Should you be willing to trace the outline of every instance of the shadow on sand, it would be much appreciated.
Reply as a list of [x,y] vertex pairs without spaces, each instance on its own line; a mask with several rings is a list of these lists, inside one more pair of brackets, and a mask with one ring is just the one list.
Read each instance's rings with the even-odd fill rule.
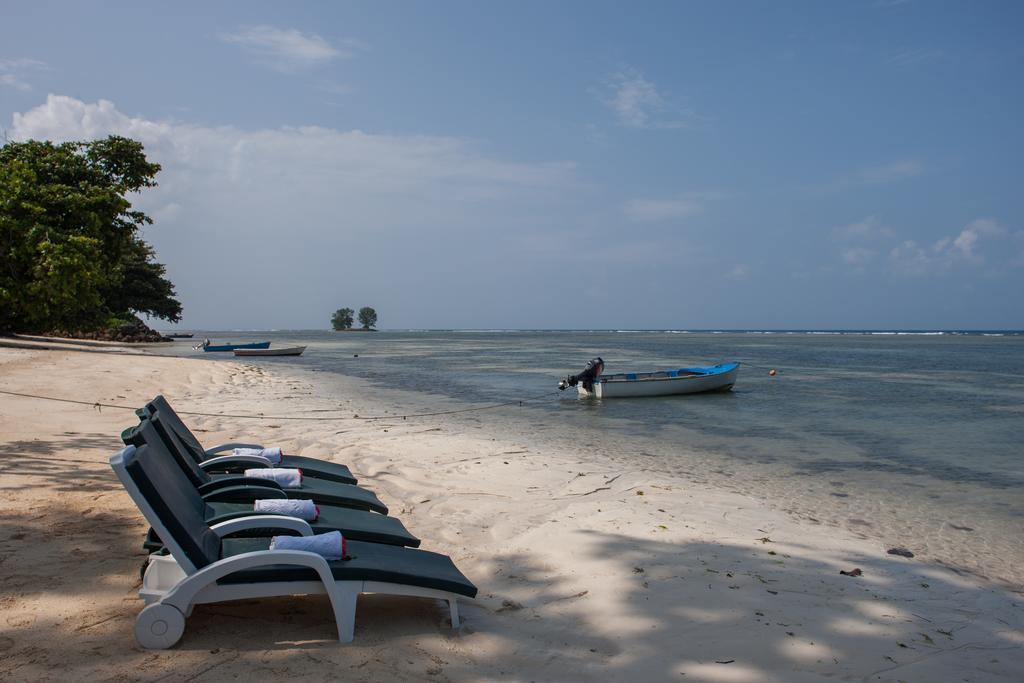
[[[423,599],[371,596],[360,598],[354,644],[338,645],[326,597],[317,596],[246,601],[196,607],[181,642],[171,651],[147,652],[135,645],[131,628],[142,605],[135,595],[144,524],[125,495],[113,513],[48,506],[0,515],[0,603],[7,615],[0,636],[0,677],[44,679],[240,677],[381,680],[566,680],[639,680],[791,680],[833,677],[842,680],[931,680],[941,670],[943,680],[1013,679],[1022,669],[1020,596],[970,584],[951,573],[893,557],[849,556],[847,569],[861,568],[862,577],[842,576],[834,562],[815,559],[809,547],[765,541],[748,544],[672,543],[585,531],[589,557],[579,557],[580,566],[598,560],[614,569],[602,582],[590,586],[573,566],[546,566],[529,554],[495,556],[472,577],[482,590],[476,601],[463,601],[464,628],[451,632],[443,605]],[[53,472],[43,472],[62,486],[64,480]]]

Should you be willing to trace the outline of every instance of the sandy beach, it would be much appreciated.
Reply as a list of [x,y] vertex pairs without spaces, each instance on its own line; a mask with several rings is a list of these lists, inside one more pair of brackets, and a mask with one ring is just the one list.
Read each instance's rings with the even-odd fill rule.
[[133,639],[145,523],[106,462],[120,448],[119,433],[137,421],[131,411],[0,395],[0,680],[310,679],[471,681],[476,680],[786,681],[837,680],[969,681],[1020,680],[1024,667],[1024,600],[1017,592],[939,567],[886,553],[886,547],[838,529],[799,521],[752,499],[637,469],[619,470],[539,448],[528,437],[513,441],[488,428],[486,416],[472,429],[441,417],[401,421],[357,421],[351,416],[383,414],[370,389],[355,380],[344,380],[346,396],[326,395],[313,374],[262,368],[254,363],[0,348],[0,390],[136,407],[161,392],[180,410],[220,414],[290,416],[346,405],[338,419],[317,422],[219,417],[185,417],[208,445],[245,437],[284,447],[287,452],[344,462],[423,542],[422,548],[447,554],[480,589],[477,599],[461,601],[463,628],[452,631],[443,605],[425,599],[367,596],[360,598],[354,643],[339,645],[326,598],[319,596],[197,606],[178,645],[167,651],[144,651]]

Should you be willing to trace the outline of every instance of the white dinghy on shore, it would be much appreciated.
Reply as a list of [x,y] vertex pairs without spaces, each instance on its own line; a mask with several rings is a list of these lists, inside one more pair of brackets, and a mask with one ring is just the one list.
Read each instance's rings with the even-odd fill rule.
[[581,398],[615,398],[667,396],[729,390],[735,383],[740,363],[732,362],[709,366],[650,372],[601,375],[604,365],[601,357],[588,362],[584,371],[578,375],[571,375],[559,383],[559,388],[563,390],[570,386],[575,386]]

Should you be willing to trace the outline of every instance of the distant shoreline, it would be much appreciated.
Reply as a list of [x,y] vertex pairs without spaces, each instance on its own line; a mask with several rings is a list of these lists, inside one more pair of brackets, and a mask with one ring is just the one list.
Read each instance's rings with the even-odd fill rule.
[[[263,330],[251,329],[207,330],[203,332],[245,334],[256,334],[268,332],[363,332],[408,333],[587,333],[600,334],[615,333],[712,334],[814,335],[837,335],[958,336],[1024,336],[1024,329],[816,329],[735,329],[625,328],[410,328],[369,329],[355,328],[343,330],[333,330],[321,328],[272,328]],[[166,331],[161,334],[174,334]]]
[[751,334],[774,335],[778,334],[793,335],[865,335],[940,336],[944,335],[961,336],[1024,336],[1024,330],[982,330],[954,329],[944,330],[914,329],[843,329],[839,330],[819,329],[684,329],[655,328],[649,329],[603,328],[557,329],[537,328],[397,328],[383,331],[411,333],[419,332],[482,333],[584,333],[607,334],[611,333],[658,334]]

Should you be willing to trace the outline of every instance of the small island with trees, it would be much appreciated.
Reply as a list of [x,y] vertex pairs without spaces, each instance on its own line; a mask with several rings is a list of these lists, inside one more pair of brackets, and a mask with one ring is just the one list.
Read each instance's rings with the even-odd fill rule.
[[353,328],[355,310],[346,307],[337,310],[333,315],[331,321],[333,330],[338,331],[374,332],[377,321],[377,312],[371,307],[362,307],[358,313],[358,318],[361,328]]

